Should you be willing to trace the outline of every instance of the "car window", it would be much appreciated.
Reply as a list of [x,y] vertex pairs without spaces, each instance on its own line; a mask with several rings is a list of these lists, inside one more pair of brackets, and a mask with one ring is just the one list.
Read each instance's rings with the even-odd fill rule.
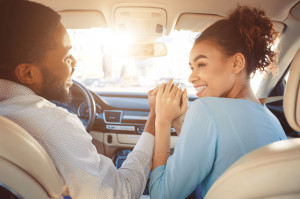
[[285,82],[287,82],[289,77],[290,71],[288,71],[284,78]]
[[[94,28],[92,29],[67,29],[72,42],[72,52],[77,61],[77,66],[73,78],[80,82],[93,91],[115,91],[138,92],[146,92],[163,82],[165,82],[172,78],[178,83],[187,88],[189,95],[195,94],[195,90],[188,81],[189,76],[191,71],[189,65],[189,53],[192,47],[194,40],[199,33],[185,30],[174,30],[170,35],[161,37],[155,41],[162,42],[166,44],[168,52],[166,56],[160,57],[154,57],[139,59],[122,55],[122,52],[126,51],[131,40],[122,35],[118,35],[107,28]],[[256,91],[263,76],[258,73],[251,81],[252,88]]]

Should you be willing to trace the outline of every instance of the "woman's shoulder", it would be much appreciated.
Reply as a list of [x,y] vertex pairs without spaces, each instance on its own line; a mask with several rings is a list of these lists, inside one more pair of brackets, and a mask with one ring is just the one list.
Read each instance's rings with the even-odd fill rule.
[[[222,106],[223,108],[235,106],[252,106],[261,108],[265,107],[263,105],[255,103],[251,101],[244,99],[225,98],[219,97],[203,97],[205,98],[201,98],[197,99],[194,101],[192,103],[193,106],[211,106],[215,107],[218,106]],[[225,105],[227,106],[224,106]]]
[[264,105],[259,104],[243,99],[224,98],[218,97],[203,97],[205,98],[200,98],[191,103],[190,108],[189,106],[189,111],[196,113],[208,114],[215,115],[215,114],[219,115],[231,113],[241,114],[241,111],[244,115],[247,110],[248,110],[252,112],[255,111],[256,113],[259,112],[263,113],[266,109]]

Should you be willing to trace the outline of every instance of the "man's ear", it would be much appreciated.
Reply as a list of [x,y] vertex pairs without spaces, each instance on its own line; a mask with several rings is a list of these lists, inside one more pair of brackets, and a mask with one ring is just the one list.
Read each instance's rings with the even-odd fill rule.
[[41,80],[41,73],[39,68],[33,64],[29,64],[23,63],[25,64],[19,64],[15,69],[15,74],[20,83],[28,85],[32,85],[40,82]]
[[233,57],[233,65],[232,69],[233,73],[237,74],[241,72],[245,67],[246,62],[245,59],[244,55],[240,53],[236,53]]

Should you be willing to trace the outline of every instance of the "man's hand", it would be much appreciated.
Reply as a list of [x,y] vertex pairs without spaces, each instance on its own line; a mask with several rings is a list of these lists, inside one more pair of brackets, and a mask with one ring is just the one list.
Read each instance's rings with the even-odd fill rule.
[[155,136],[155,112],[156,96],[158,89],[159,88],[155,88],[155,89],[149,91],[148,94],[148,98],[150,111],[148,117],[147,122],[146,122],[144,131],[150,133],[154,136]]
[[156,100],[156,96],[158,91],[158,87],[149,91],[148,92],[148,99],[149,103],[150,113],[154,113],[155,116],[155,110]]

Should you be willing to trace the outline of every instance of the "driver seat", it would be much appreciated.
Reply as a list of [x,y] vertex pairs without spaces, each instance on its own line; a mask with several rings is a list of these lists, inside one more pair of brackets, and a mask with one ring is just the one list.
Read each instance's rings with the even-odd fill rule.
[[51,198],[62,198],[62,194],[64,186],[64,180],[58,172],[52,160],[47,153],[35,139],[31,135],[18,125],[10,120],[0,116],[0,191],[1,198],[8,198],[12,199],[17,198],[29,199],[36,198],[46,199]]
[[[223,173],[221,177],[217,179],[208,192],[205,199],[210,199],[227,198],[234,199],[257,198],[275,198],[296,199],[300,198],[300,137],[286,140],[279,141],[257,149],[242,157]],[[290,68],[290,73],[288,81],[285,88],[283,105],[286,118],[290,125],[295,131],[300,132],[300,48],[295,56]]]

